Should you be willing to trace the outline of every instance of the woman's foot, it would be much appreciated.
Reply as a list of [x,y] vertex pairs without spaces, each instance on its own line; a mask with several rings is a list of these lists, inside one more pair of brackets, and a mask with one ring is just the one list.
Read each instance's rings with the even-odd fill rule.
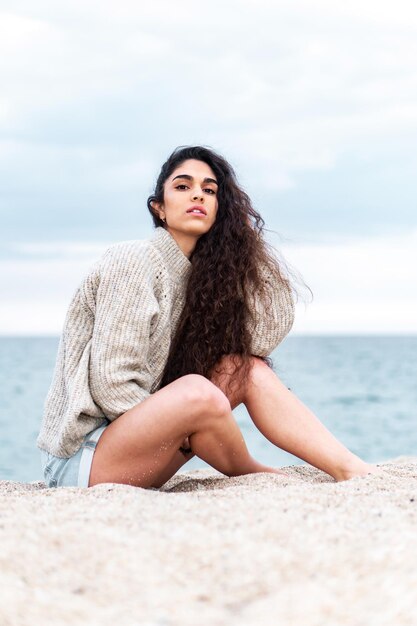
[[256,462],[256,468],[254,471],[257,473],[272,473],[284,476],[284,477],[288,477],[288,474],[274,467],[267,466],[260,463]]
[[376,465],[363,462],[360,462],[354,467],[341,471],[339,475],[334,478],[338,482],[345,481],[357,477],[365,477],[371,475],[384,475],[384,470]]
[[287,473],[282,471],[275,468],[270,468],[267,470],[269,473],[273,473],[284,476],[284,477],[288,477],[288,475]]

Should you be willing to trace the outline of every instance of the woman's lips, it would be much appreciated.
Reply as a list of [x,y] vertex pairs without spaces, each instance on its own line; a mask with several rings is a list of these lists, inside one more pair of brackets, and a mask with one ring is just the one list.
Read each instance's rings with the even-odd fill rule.
[[204,214],[207,214],[207,212],[204,206],[202,205],[193,205],[187,209],[187,212],[190,212],[194,210],[199,211]]
[[192,216],[206,217],[205,209],[201,209],[194,208],[196,209],[191,209],[187,210],[187,214],[194,215]]

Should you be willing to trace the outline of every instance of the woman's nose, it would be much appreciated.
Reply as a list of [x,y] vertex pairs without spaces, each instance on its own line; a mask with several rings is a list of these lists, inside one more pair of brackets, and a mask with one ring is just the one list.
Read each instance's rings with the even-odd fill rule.
[[193,200],[197,200],[199,197],[202,201],[203,197],[203,196],[199,194],[195,193],[193,196]]

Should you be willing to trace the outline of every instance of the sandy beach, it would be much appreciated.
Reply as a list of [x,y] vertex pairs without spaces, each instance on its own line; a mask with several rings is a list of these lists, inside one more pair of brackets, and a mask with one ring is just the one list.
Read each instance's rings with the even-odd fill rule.
[[228,478],[210,469],[177,474],[159,491],[109,484],[87,489],[68,488],[48,489],[40,482],[27,484],[1,480],[0,539],[0,626],[68,625],[127,626],[138,625],[260,625],[311,626],[338,625],[413,626],[417,621],[417,458],[401,458],[383,464],[384,474],[335,483],[331,477],[307,465],[284,468],[289,477],[265,474]]

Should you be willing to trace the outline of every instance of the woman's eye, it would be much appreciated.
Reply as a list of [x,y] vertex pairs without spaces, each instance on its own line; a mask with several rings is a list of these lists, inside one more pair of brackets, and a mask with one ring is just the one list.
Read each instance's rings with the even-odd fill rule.
[[[188,186],[184,184],[180,184],[175,187],[177,189],[184,188],[188,188]],[[215,195],[216,192],[213,190],[209,188],[207,188],[203,190],[206,191],[210,191],[211,193],[211,194]]]

